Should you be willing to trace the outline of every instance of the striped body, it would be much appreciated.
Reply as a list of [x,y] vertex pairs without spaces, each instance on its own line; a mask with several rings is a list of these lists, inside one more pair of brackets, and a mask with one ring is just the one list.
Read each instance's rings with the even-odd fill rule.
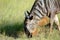
[[58,0],[36,0],[30,12],[30,16],[34,16],[32,15],[35,14],[41,18],[41,17],[46,16],[50,16],[47,14],[52,14],[50,13],[55,12],[60,11],[60,5],[59,7],[60,3],[59,5],[60,2],[56,1]]
[[[38,25],[38,22],[40,23],[40,26],[43,21],[46,20],[44,17],[46,17],[46,16],[50,18],[50,23],[51,25],[50,26],[51,27],[50,30],[52,30],[52,26],[54,21],[54,18],[57,12],[59,12],[60,11],[60,1],[59,0],[35,0],[34,4],[33,5],[30,12],[27,11],[27,13],[25,14],[26,15],[24,23],[26,25],[24,26],[24,30],[28,30],[29,34],[26,35],[29,37],[29,36],[32,36],[34,33],[37,33],[35,31],[37,31],[37,30],[35,30],[37,27],[36,25]],[[39,19],[41,21],[42,18],[44,18],[42,22],[39,22]],[[27,29],[25,29],[26,27]],[[27,31],[25,31],[27,33]],[[47,19],[48,20],[48,19]],[[46,21],[47,22],[47,21]],[[59,24],[58,25],[59,25]]]

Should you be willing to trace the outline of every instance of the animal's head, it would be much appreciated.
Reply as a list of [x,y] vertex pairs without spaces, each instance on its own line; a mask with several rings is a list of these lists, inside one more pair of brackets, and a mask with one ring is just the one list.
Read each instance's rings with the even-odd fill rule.
[[28,11],[25,13],[25,23],[24,21],[25,25],[24,24],[25,28],[25,31],[28,35],[28,31],[30,36],[30,33],[32,35],[36,34],[34,33],[37,32],[36,27],[36,20],[34,20],[33,15],[32,17]]

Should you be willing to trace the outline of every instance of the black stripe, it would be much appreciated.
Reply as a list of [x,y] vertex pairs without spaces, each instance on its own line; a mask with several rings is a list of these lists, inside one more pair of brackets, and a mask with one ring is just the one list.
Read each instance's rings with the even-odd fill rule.
[[32,12],[34,8],[35,6],[36,8],[36,4],[38,0],[35,0],[35,1],[31,9],[30,13],[32,13]]
[[34,12],[40,19],[41,17]]
[[46,13],[47,17],[49,13],[49,10],[48,10],[50,6],[49,1],[50,0],[45,1],[47,0],[44,0],[46,9],[47,11],[47,15]]
[[36,10],[43,16],[44,16],[38,9],[34,8]]
[[[43,11],[45,12],[46,15],[48,11],[47,5],[46,7],[47,3],[46,5],[46,0],[44,0],[44,7],[47,12]],[[44,10],[44,9],[43,8],[43,10]]]
[[38,2],[37,5],[40,9],[43,9]]
[[[37,3],[37,6],[42,10],[45,15],[46,13],[40,4],[41,4],[41,1]],[[45,3],[44,4],[45,6]],[[46,10],[46,7],[45,8]]]
[[44,4],[47,11],[48,11],[47,7],[46,0],[44,0]]

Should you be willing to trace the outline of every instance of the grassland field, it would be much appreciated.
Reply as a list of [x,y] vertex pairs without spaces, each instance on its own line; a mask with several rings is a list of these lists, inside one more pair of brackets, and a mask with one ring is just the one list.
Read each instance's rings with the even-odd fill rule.
[[[29,12],[35,0],[0,0],[0,40],[60,40],[60,31],[59,31],[55,28],[54,28],[51,36],[49,36],[49,32],[43,33],[45,32],[42,32],[39,34],[40,35],[32,38],[27,38],[25,34],[24,33],[23,27],[24,25],[23,24],[25,15],[24,14],[27,9]],[[59,22],[60,20],[60,14],[58,14]],[[44,28],[47,30],[49,30],[49,28]],[[55,27],[57,26],[55,25],[54,25]],[[43,29],[43,28],[42,27],[42,29]]]

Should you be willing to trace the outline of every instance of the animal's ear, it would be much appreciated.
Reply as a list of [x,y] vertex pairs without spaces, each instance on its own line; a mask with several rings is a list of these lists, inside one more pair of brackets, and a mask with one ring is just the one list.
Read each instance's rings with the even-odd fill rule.
[[27,11],[28,15],[30,15],[29,11]]
[[25,17],[29,19],[29,12],[27,10],[25,13]]

